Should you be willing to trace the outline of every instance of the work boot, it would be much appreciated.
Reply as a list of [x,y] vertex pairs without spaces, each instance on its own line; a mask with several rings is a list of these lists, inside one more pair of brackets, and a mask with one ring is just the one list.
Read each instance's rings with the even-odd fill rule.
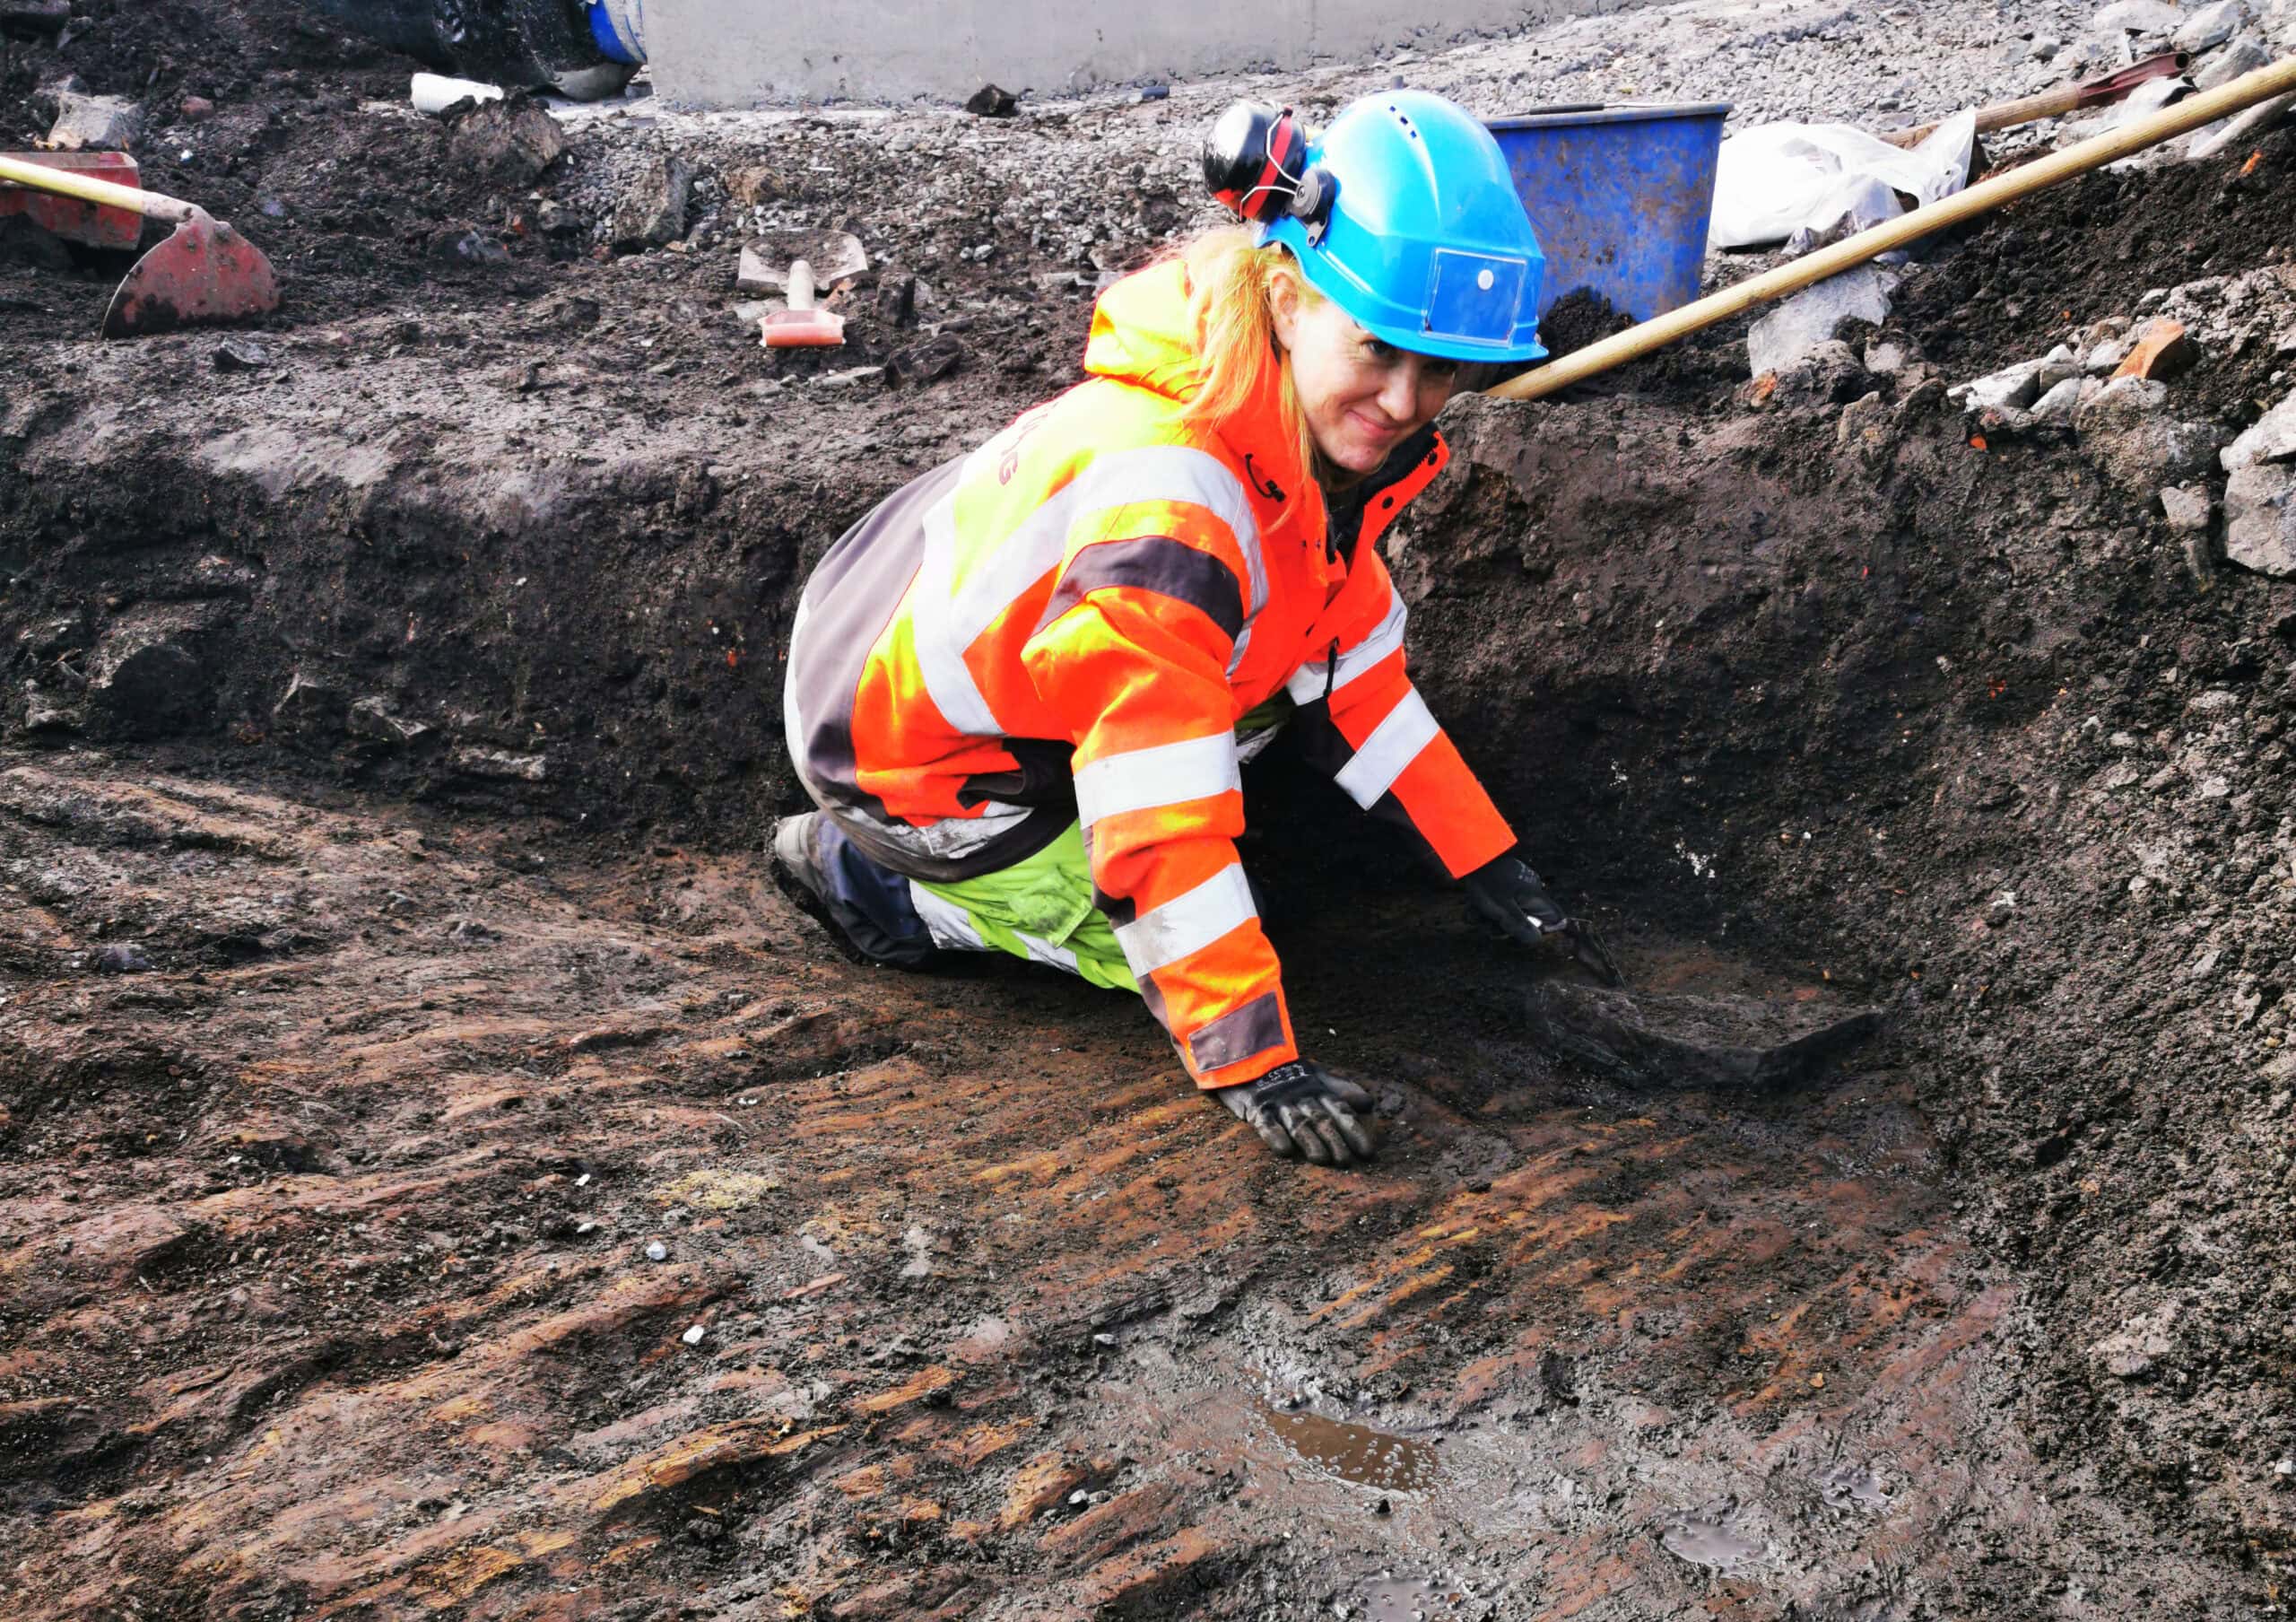
[[929,932],[909,897],[908,879],[873,862],[824,813],[815,811],[779,819],[772,833],[773,875],[778,886],[799,909],[824,926],[841,952],[857,963],[917,968],[932,958],[935,950]]
[[813,850],[815,833],[824,820],[819,810],[778,819],[771,836],[772,853],[778,868],[804,890],[821,908],[826,909],[829,886],[827,876]]

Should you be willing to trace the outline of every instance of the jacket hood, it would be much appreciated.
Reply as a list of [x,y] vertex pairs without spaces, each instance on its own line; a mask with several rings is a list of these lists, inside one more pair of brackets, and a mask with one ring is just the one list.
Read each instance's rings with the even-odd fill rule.
[[[1170,259],[1125,277],[1104,292],[1095,309],[1083,362],[1086,375],[1132,384],[1183,403],[1192,397],[1199,386],[1201,367],[1186,266]],[[1285,427],[1277,374],[1271,368],[1265,384],[1247,408],[1218,424],[1219,436],[1253,471],[1257,478],[1273,479],[1280,488],[1309,496],[1316,490],[1311,474],[1300,466],[1297,441]],[[1320,525],[1321,501],[1312,499],[1287,503],[1287,513],[1296,516],[1311,510]]]

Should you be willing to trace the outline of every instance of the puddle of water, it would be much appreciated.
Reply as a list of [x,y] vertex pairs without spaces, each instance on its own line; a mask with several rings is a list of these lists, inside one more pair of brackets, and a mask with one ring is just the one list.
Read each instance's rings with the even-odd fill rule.
[[1679,1512],[1661,1525],[1660,1543],[1668,1552],[1691,1564],[1722,1572],[1736,1571],[1755,1562],[1761,1553],[1761,1546],[1734,1529],[1731,1519],[1736,1508],[1735,1499],[1726,1499],[1695,1512]]
[[1822,1501],[1830,1507],[1839,1511],[1860,1511],[1875,1513],[1889,1510],[1893,1501],[1881,1476],[1871,1466],[1846,1463],[1831,1468],[1818,1478],[1816,1484]]
[[1265,1416],[1274,1434],[1302,1460],[1343,1479],[1361,1485],[1392,1490],[1413,1491],[1431,1486],[1437,1478],[1437,1454],[1429,1444],[1356,1424],[1331,1419],[1306,1411],[1286,1411],[1266,1407]]

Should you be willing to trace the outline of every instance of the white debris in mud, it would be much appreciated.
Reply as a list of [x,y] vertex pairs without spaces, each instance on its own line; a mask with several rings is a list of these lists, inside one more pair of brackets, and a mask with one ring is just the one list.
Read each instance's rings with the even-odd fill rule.
[[1685,860],[1695,876],[1710,880],[1716,876],[1715,855],[1701,855],[1689,850],[1685,843],[1678,840],[1674,845],[1674,853]]
[[698,1323],[689,1327],[682,1337],[683,1343],[690,1347],[699,1346],[706,1337],[706,1327]]

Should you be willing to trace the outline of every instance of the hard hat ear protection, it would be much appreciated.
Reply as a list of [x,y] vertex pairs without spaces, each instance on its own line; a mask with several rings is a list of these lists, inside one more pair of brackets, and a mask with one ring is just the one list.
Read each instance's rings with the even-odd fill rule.
[[1205,179],[1213,197],[1241,220],[1266,226],[1289,216],[1302,221],[1311,242],[1320,240],[1337,194],[1337,181],[1326,170],[1306,163],[1307,138],[1291,109],[1248,100],[1234,103],[1221,116],[1205,140],[1202,159]]

